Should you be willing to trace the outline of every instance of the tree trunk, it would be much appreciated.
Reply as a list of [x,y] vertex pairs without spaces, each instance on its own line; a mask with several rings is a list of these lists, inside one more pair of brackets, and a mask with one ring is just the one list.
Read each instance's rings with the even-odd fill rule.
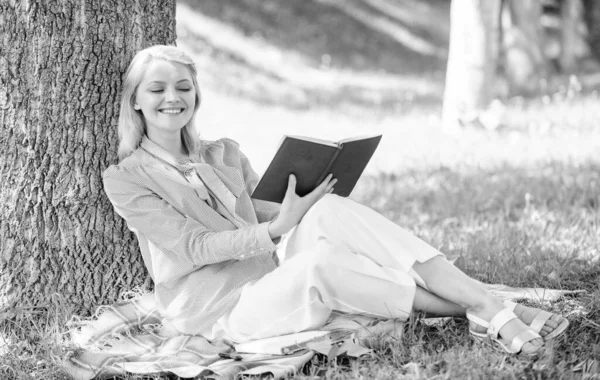
[[600,1],[596,0],[584,0],[584,15],[585,21],[588,31],[588,43],[590,47],[592,53],[596,59],[600,59]]
[[493,83],[498,62],[499,44],[499,31],[501,0],[452,0],[451,7],[451,23],[450,42],[444,98],[443,122],[446,129],[454,129],[461,124],[477,119],[477,114],[487,107],[493,98]]
[[542,82],[548,75],[548,62],[544,54],[544,31],[541,23],[542,5],[539,0],[506,0],[507,8],[505,14],[510,17],[503,18],[507,21],[502,23],[504,70],[512,94],[531,94],[538,93],[542,87]]
[[100,2],[93,0],[30,1],[0,0],[0,35],[3,41],[0,56],[0,179],[0,308],[17,304],[21,306],[39,306],[47,304],[54,294],[60,294],[80,312],[86,312],[101,304],[115,301],[121,292],[143,284],[147,277],[135,240],[120,217],[115,214],[103,191],[101,176],[106,166],[116,162],[118,102],[123,74],[130,60],[138,49],[155,44],[173,44],[175,40],[175,0],[147,0],[141,1],[113,0]]
[[587,32],[583,16],[584,8],[581,0],[563,0],[561,4],[561,18],[562,22],[561,35],[561,42],[562,48],[559,60],[561,68],[565,73],[572,73],[578,70],[580,59],[590,56],[589,46],[587,44]]

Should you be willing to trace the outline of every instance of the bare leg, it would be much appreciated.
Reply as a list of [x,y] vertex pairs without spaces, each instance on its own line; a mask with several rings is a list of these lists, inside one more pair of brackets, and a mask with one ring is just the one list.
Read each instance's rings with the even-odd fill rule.
[[[436,257],[422,263],[416,262],[412,268],[422,277],[430,291],[441,298],[461,306],[474,315],[489,321],[495,314],[505,308],[500,299],[494,296],[479,282],[469,277],[442,257]],[[509,340],[528,327],[518,320],[513,320],[503,327],[500,335]],[[536,339],[524,345],[522,349],[526,353],[531,352],[535,352],[543,343],[541,339]]]
[[427,317],[464,317],[466,310],[465,308],[435,295],[422,288],[417,286],[413,303],[413,309],[417,311],[425,312]]

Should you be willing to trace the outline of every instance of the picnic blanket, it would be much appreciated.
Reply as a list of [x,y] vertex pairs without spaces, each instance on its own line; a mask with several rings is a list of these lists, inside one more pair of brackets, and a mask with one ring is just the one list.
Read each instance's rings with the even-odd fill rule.
[[[72,349],[62,361],[63,368],[76,380],[88,380],[98,377],[123,375],[127,373],[140,374],[154,374],[167,373],[186,378],[199,377],[222,379],[232,379],[240,375],[270,375],[277,379],[299,371],[318,352],[331,356],[345,355],[357,357],[368,353],[373,342],[383,339],[401,339],[404,323],[396,320],[379,320],[360,315],[349,315],[334,312],[322,330],[345,332],[345,339],[287,355],[249,356],[241,360],[223,358],[234,351],[233,345],[225,341],[209,341],[200,336],[182,334],[163,324],[152,293],[135,295],[116,305],[100,307],[93,318],[84,320],[74,317],[71,322],[70,345]],[[525,299],[550,303],[565,294],[581,292],[536,288],[515,288],[497,284],[487,285],[493,293],[501,298],[514,300]]]

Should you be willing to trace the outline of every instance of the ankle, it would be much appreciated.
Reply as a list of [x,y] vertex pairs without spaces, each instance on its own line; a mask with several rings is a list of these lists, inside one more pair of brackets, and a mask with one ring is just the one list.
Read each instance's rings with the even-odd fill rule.
[[491,296],[483,297],[478,302],[467,308],[467,312],[471,314],[488,320],[504,308],[505,308],[501,301],[495,297]]

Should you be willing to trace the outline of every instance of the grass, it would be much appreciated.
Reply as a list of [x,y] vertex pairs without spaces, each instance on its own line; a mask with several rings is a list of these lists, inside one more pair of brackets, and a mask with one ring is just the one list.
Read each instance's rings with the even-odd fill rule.
[[[574,93],[566,86],[538,99],[508,99],[503,126],[493,131],[468,128],[452,135],[442,132],[439,119],[444,60],[438,56],[426,57],[403,42],[401,15],[419,6],[410,29],[418,42],[424,39],[441,48],[447,45],[443,32],[448,26],[446,1],[329,1],[307,2],[302,0],[281,2],[278,15],[273,12],[274,1],[234,1],[208,0],[200,3],[181,0],[178,18],[178,44],[191,52],[199,66],[204,100],[199,117],[199,128],[206,138],[231,137],[238,141],[259,173],[264,170],[282,134],[302,134],[331,139],[372,132],[384,133],[384,140],[351,197],[375,209],[443,251],[471,276],[486,282],[513,285],[587,290],[585,294],[565,298],[548,307],[567,316],[572,323],[565,338],[548,347],[544,357],[532,360],[502,354],[473,342],[462,319],[428,327],[417,314],[408,322],[403,338],[383,345],[368,357],[355,360],[315,361],[298,378],[317,374],[327,379],[501,379],[594,379],[600,370],[600,161],[597,154],[600,148],[598,96],[590,89]],[[58,308],[14,311],[0,315],[0,379],[67,379],[55,359],[66,353],[62,347],[70,310],[66,305]],[[377,10],[396,3],[395,21]],[[367,12],[386,19],[372,25],[362,16]],[[425,21],[435,24],[437,29],[423,28]]]
[[[547,104],[533,100],[523,107],[510,106],[514,121],[502,131],[465,130],[460,136],[463,145],[453,144],[455,159],[439,165],[438,150],[421,150],[421,160],[408,151],[403,169],[370,173],[362,179],[352,197],[368,205],[442,250],[470,275],[485,282],[522,286],[587,290],[586,294],[565,298],[550,307],[567,316],[572,323],[565,337],[549,347],[542,359],[530,360],[502,354],[474,343],[468,335],[465,321],[455,320],[441,326],[426,326],[417,315],[408,324],[403,338],[377,350],[373,356],[352,361],[328,363],[324,360],[314,364],[305,370],[307,374],[318,373],[329,379],[356,378],[374,379],[479,378],[536,379],[541,378],[592,379],[600,361],[600,163],[592,153],[599,142],[594,130],[595,96],[581,95],[576,101]],[[22,325],[13,325],[10,318],[4,318],[0,332],[3,339],[0,378],[13,379],[66,379],[53,358],[65,353],[60,349],[69,309],[58,310],[21,311]],[[548,125],[542,132],[531,132],[531,120]],[[537,153],[522,148],[535,140]],[[435,132],[430,139],[436,142],[437,130],[424,128],[423,134]],[[519,141],[516,149],[504,146],[511,141]],[[479,151],[476,144],[485,144],[488,154]],[[574,147],[565,146],[565,140]]]

